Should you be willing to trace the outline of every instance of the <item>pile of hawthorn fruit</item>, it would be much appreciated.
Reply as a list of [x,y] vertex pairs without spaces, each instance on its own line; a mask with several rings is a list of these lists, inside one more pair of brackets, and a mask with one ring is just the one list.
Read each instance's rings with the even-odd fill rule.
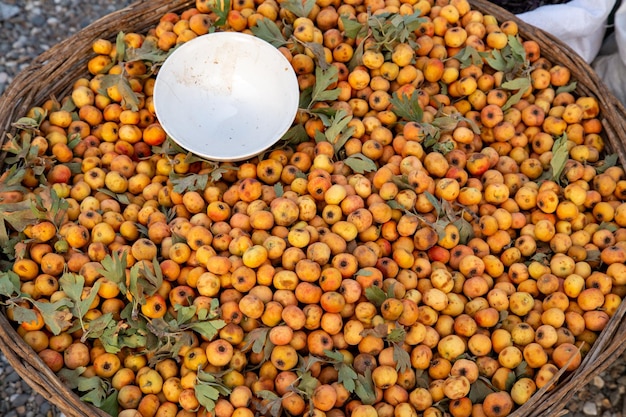
[[[96,39],[85,77],[76,80],[69,95],[31,108],[4,141],[6,171],[0,178],[0,243],[4,252],[0,288],[5,312],[22,338],[58,376],[85,401],[119,417],[204,417],[305,416],[314,417],[507,416],[539,390],[553,389],[561,374],[575,371],[626,295],[626,177],[615,156],[606,151],[597,99],[578,95],[569,70],[542,57],[538,43],[520,38],[517,25],[471,9],[467,0],[201,0],[181,13],[166,13],[148,33],[120,33],[115,41]],[[275,147],[246,162],[219,163],[200,159],[173,144],[155,117],[152,94],[159,66],[179,44],[210,32],[237,30],[270,41],[292,63],[301,91],[300,108],[292,127]]]

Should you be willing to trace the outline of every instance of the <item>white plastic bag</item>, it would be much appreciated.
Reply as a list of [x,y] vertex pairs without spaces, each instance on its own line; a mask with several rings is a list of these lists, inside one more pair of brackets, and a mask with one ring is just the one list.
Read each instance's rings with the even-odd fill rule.
[[[595,58],[601,46],[606,29],[606,22],[616,0],[573,0],[564,4],[542,6],[534,10],[517,15],[520,19],[541,29],[553,35],[570,47],[589,63]],[[626,41],[626,29],[625,27],[624,37]]]
[[[556,37],[575,51],[587,62],[592,64],[593,68],[608,88],[622,103],[626,105],[626,0],[624,0],[614,15],[614,34],[604,43],[608,17],[617,0],[573,0],[564,4],[542,6],[534,10],[517,15],[521,20],[540,28]],[[602,55],[598,55],[602,46]]]
[[609,50],[607,55],[598,56],[593,62],[592,66],[596,72],[611,92],[626,106],[626,2],[623,2],[615,13],[614,22],[615,26],[614,39],[615,46],[613,50]]
[[615,54],[600,56],[593,63],[593,67],[600,78],[608,88],[622,103],[626,105],[626,66],[618,53],[613,53]]

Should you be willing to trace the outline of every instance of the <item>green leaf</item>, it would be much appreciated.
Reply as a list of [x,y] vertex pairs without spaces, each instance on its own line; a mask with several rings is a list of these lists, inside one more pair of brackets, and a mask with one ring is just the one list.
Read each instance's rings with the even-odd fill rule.
[[112,191],[106,188],[100,188],[96,190],[105,194],[106,194],[120,203],[126,205],[130,204],[130,200],[126,194],[119,194]]
[[24,240],[25,236],[21,233],[17,234],[10,238],[8,236],[4,222],[0,219],[0,244],[2,252],[5,254],[7,259],[3,260],[0,260],[0,263],[4,262],[6,264],[4,266],[0,266],[0,269],[8,270],[13,266],[11,262],[18,258],[25,256],[26,248],[16,250],[16,245]]
[[215,22],[214,25],[218,27],[223,27],[227,22],[228,13],[231,8],[231,0],[216,0],[216,6],[210,9],[214,12],[218,18]]
[[252,352],[257,354],[263,352],[266,345],[273,345],[269,340],[268,336],[269,336],[270,327],[260,327],[255,329],[254,329],[247,334],[244,340],[244,346],[242,349],[244,352],[251,348]]
[[173,156],[180,153],[186,153],[186,151],[172,140],[168,135],[164,143],[160,146],[152,146],[151,150],[153,154]]
[[427,372],[421,369],[417,369],[415,373],[416,373],[416,387],[428,389],[429,387],[429,378]]
[[386,340],[391,343],[403,343],[406,337],[406,331],[404,328],[400,327],[395,327],[397,328],[392,329],[386,337]]
[[0,295],[11,298],[15,295],[19,295],[21,291],[20,284],[20,278],[15,272],[11,271],[8,271],[0,273]]
[[38,196],[36,200],[37,209],[44,213],[44,218],[50,221],[59,229],[64,221],[64,215],[70,204],[63,198],[59,197],[54,189],[44,189]]
[[71,389],[77,389],[80,376],[87,369],[83,365],[72,370],[68,368],[63,368],[55,374],[59,377],[59,378],[65,385]]
[[301,143],[306,142],[310,139],[309,138],[306,132],[305,128],[303,124],[296,124],[289,129],[281,138],[282,141],[284,141],[288,144],[294,146]]
[[40,124],[45,120],[48,114],[48,111],[44,109],[42,113],[39,109],[35,109],[34,113],[35,115],[34,119]]
[[367,21],[373,37],[376,41],[375,46],[378,50],[382,50],[391,53],[396,45],[400,43],[404,43],[415,44],[413,31],[417,29],[427,19],[420,17],[421,12],[419,10],[410,15],[405,15],[394,13],[383,13],[370,16]]
[[406,190],[404,189],[413,190],[415,188],[408,183],[408,178],[404,175],[394,175],[396,176],[392,177],[392,182],[401,190]]
[[264,400],[268,400],[267,404],[260,407],[259,411],[262,415],[266,415],[268,412],[271,417],[276,417],[280,416],[282,407],[282,398],[272,391],[266,390],[261,390],[256,393],[256,396]]
[[66,293],[66,294],[72,301],[77,302],[81,301],[81,297],[84,286],[85,280],[82,275],[66,272],[62,276],[59,280],[60,289]]
[[310,14],[313,9],[315,5],[315,0],[287,0],[281,3],[281,7],[289,11],[295,15],[299,17],[306,17]]
[[396,342],[397,343],[393,343],[393,359],[396,363],[396,370],[399,372],[403,372],[406,370],[411,369],[411,361],[409,353],[405,351],[402,347],[400,343]]
[[[348,127],[348,125],[352,119],[352,116],[347,114],[343,109],[337,112],[330,122],[331,124],[326,129],[323,134],[324,138],[319,137],[320,141],[324,140],[332,144],[336,155],[338,154],[345,144],[351,137],[354,131],[354,127]],[[316,142],[318,138],[316,135]]]
[[465,68],[471,65],[481,65],[483,61],[482,57],[478,51],[474,48],[470,46],[467,46],[463,48],[456,54],[452,57],[460,61],[461,68]]
[[29,130],[38,129],[39,127],[39,123],[35,119],[27,117],[20,117],[16,122],[12,123],[12,126],[18,129],[23,130]]
[[548,261],[549,256],[545,253],[539,252],[537,253],[536,253],[528,260],[533,261],[535,261],[544,264]]
[[402,27],[403,31],[399,33],[399,42],[406,42],[410,37],[412,32],[418,29],[425,22],[429,21],[427,18],[421,17],[421,11],[417,10],[411,15],[395,14],[394,13],[390,14],[390,23],[394,26]]
[[67,146],[71,149],[74,149],[81,141],[81,139],[80,134],[73,134],[68,137],[68,142]]
[[155,41],[151,39],[146,39],[139,48],[128,48],[126,51],[126,61],[130,62],[137,61],[147,61],[151,63],[163,63],[170,53],[164,51],[158,47]]
[[60,334],[63,330],[72,325],[72,313],[65,310],[58,310],[64,307],[72,307],[73,303],[68,299],[63,298],[53,303],[48,303],[32,300],[30,300],[36,308],[40,311],[45,323],[53,334],[56,335]]
[[388,298],[386,293],[378,286],[373,285],[365,289],[365,295],[367,299],[378,307]]
[[213,169],[210,173],[211,182],[213,183],[217,182],[221,179],[223,174],[234,170],[236,171],[240,168],[228,165],[222,165],[217,168]]
[[371,328],[367,328],[360,332],[361,336],[371,335],[377,338],[384,339],[384,340],[387,338],[388,334],[388,328],[386,324],[382,323],[379,324]]
[[172,172],[170,174],[170,179],[173,186],[173,191],[179,194],[183,194],[187,191],[203,191],[206,187],[208,183],[209,178],[209,174],[202,174],[192,173],[180,176]]
[[457,127],[458,123],[458,119],[451,116],[442,116],[434,119],[431,124],[442,131],[452,131]]
[[491,384],[486,383],[483,379],[479,378],[471,385],[470,390],[468,397],[473,403],[482,403],[487,395],[497,391]]
[[214,387],[210,385],[204,384],[196,384],[194,387],[195,394],[198,402],[208,410],[215,410],[215,403],[219,398],[219,391]]
[[438,219],[436,222],[429,224],[438,235],[439,239],[443,239],[446,235],[445,227],[450,223],[448,220],[444,219]]
[[344,36],[351,39],[355,39],[358,35],[362,33],[365,28],[366,27],[355,19],[351,19],[347,16],[343,15],[339,17],[344,27]]
[[176,319],[179,326],[185,323],[188,323],[192,319],[193,319],[196,314],[197,309],[196,305],[185,306],[178,304],[174,305],[174,309],[177,313]]
[[269,19],[263,18],[265,19],[258,19],[256,25],[251,27],[250,29],[255,36],[262,39],[271,44],[277,48],[287,45],[287,41],[278,27],[275,22]]
[[313,394],[319,383],[318,378],[313,377],[310,371],[308,371],[300,375],[300,380],[297,386],[298,390],[304,393],[309,399],[312,398]]
[[599,229],[602,230],[607,230],[613,233],[620,229],[619,228],[615,223],[609,222],[604,222],[604,221],[599,225]]
[[113,318],[112,313],[107,313],[95,319],[88,322],[88,327],[82,338],[83,343],[87,338],[95,339],[100,338],[104,334],[107,329],[117,327],[117,322]]
[[522,43],[518,37],[512,35],[508,35],[508,46],[509,46],[514,58],[520,63],[524,63],[526,59],[526,52]]
[[329,66],[328,68],[324,69],[318,66],[315,71],[315,83],[311,95],[311,101],[306,108],[310,109],[313,104],[318,102],[331,101],[336,100],[339,96],[341,90],[337,88],[330,90],[327,89],[338,81],[338,68],[335,66]]
[[587,255],[585,261],[588,262],[596,262],[600,261],[600,257],[601,253],[599,250],[587,250]]
[[203,322],[196,322],[190,323],[189,327],[195,331],[199,333],[210,340],[217,334],[219,330],[226,326],[226,321],[219,319],[214,320]]
[[36,313],[32,309],[23,307],[19,305],[13,305],[11,306],[13,313],[13,319],[18,323],[29,322],[33,321],[37,319]]
[[330,122],[332,118],[336,116],[338,110],[328,107],[320,107],[322,108],[317,108],[309,110],[309,112],[318,116],[325,126],[331,125],[330,124]]
[[257,397],[267,400],[275,400],[280,398],[275,392],[268,390],[261,390],[256,393]]
[[424,194],[426,198],[434,208],[434,209],[438,215],[439,216],[443,215],[444,211],[440,202],[436,197],[427,191],[426,191],[422,194]]
[[315,132],[315,136],[314,138],[316,143],[326,142],[327,140],[325,134],[318,130]]
[[502,88],[509,88],[504,86],[505,84],[512,88],[509,89],[518,89],[514,87],[518,87],[520,89],[510,97],[502,107],[503,112],[508,109],[512,106],[519,102],[523,95],[531,84],[530,78],[524,77],[526,78],[519,78],[502,84]]
[[407,211],[408,209],[397,201],[395,200],[387,200],[386,202],[388,206],[395,210]]
[[516,381],[516,376],[515,372],[510,372],[509,374],[508,372],[507,378],[505,384],[505,389],[510,392],[513,386]]
[[145,332],[142,332],[138,329],[130,329],[119,335],[119,349],[126,347],[133,348],[142,348],[146,346],[147,340]]
[[506,61],[502,55],[499,49],[491,49],[491,55],[486,57],[485,60],[489,66],[491,66],[494,70],[499,71],[506,71],[508,67]]
[[100,262],[102,267],[97,269],[97,272],[110,281],[116,284],[122,293],[126,293],[127,290],[126,285],[126,277],[127,255],[125,251],[121,254],[114,252],[111,254],[106,255],[104,259]]
[[130,277],[128,289],[132,297],[132,303],[133,309],[131,315],[135,319],[138,314],[138,306],[144,304],[146,300],[146,296],[150,296],[156,293],[162,284],[163,278],[160,268],[157,261],[153,260],[154,273],[149,269],[144,267],[138,263],[132,266],[130,270]]
[[447,140],[443,141],[439,141],[432,145],[431,149],[432,151],[441,153],[442,155],[446,155],[450,152],[455,149],[455,144],[450,140]]
[[517,379],[525,377],[532,377],[532,371],[529,367],[526,361],[522,361],[515,369],[515,375]]
[[299,98],[299,102],[298,107],[302,109],[309,109],[307,110],[311,112],[313,87],[311,86],[310,86],[301,91]]
[[[11,191],[15,190],[22,191],[26,191],[26,189],[21,187],[21,182],[24,178],[26,172],[25,168],[14,164],[9,167],[7,166],[8,170],[5,178],[0,184],[4,191]],[[29,149],[35,149],[39,147],[35,146]]]
[[573,81],[567,85],[563,86],[557,88],[556,93],[557,95],[561,93],[567,93],[575,91],[575,90],[577,87],[577,82],[575,81]]
[[370,270],[364,269],[362,268],[357,271],[356,275],[360,275],[366,277],[372,276],[373,274]]
[[322,44],[314,42],[303,42],[302,44],[312,52],[316,63],[318,67],[324,70],[328,69],[331,65],[326,61],[326,57],[324,48]]
[[365,45],[366,42],[362,41],[357,46],[354,50],[352,57],[349,62],[348,64],[348,68],[350,71],[354,70],[357,66],[362,65],[363,61],[362,59],[363,57]]
[[194,387],[196,396],[200,404],[204,406],[208,410],[214,410],[216,401],[218,400],[220,395],[227,396],[231,394],[231,389],[223,385],[223,384],[220,378],[214,375],[201,370],[199,370]]
[[125,60],[126,46],[126,44],[124,40],[125,34],[123,31],[118,32],[118,33],[116,37],[115,48],[116,52],[115,59],[116,62],[121,62]]
[[106,352],[115,354],[122,350],[119,344],[119,330],[118,325],[114,325],[108,327],[103,330],[101,335],[98,338],[105,348]]
[[275,193],[277,197],[282,197],[284,193],[284,189],[283,185],[279,182],[279,183],[274,184],[273,188]]
[[343,160],[344,163],[351,168],[353,172],[362,174],[366,172],[372,172],[377,170],[378,168],[374,161],[367,157],[361,153],[357,153],[350,156]]
[[525,89],[529,87],[530,86],[530,82],[528,78],[526,77],[522,77],[524,78],[517,78],[513,80],[504,82],[501,84],[501,88],[509,90],[514,90]]
[[340,352],[328,350],[324,350],[324,352],[325,356],[334,361],[339,363],[343,363],[345,359],[343,355]]
[[69,273],[64,273],[59,280],[60,289],[73,301],[72,312],[75,317],[82,319],[95,299],[101,283],[100,281],[96,281],[93,287],[89,287],[89,292],[87,297],[83,301],[82,296],[84,288],[85,280],[83,276],[79,274]]
[[603,161],[599,161],[595,166],[596,172],[599,173],[603,173],[609,168],[615,166],[618,161],[618,155],[614,153],[614,154],[607,155]]
[[451,223],[456,226],[459,232],[459,243],[463,244],[467,244],[474,236],[474,230],[470,223],[461,216]]
[[139,312],[139,305],[145,304],[145,295],[143,291],[143,288],[139,282],[140,277],[139,274],[140,268],[139,264],[135,264],[131,267],[130,272],[128,290],[131,296],[132,300],[132,304],[131,319],[137,320]]
[[356,389],[356,382],[358,378],[358,374],[356,372],[350,365],[344,363],[339,365],[338,366],[338,382],[342,384],[347,391],[351,393],[354,393]]
[[567,135],[564,131],[563,135],[556,139],[553,145],[552,152],[553,154],[550,163],[552,170],[553,179],[557,182],[560,182],[560,178],[564,168],[568,160],[569,156],[568,148],[567,143]]
[[362,403],[368,405],[373,405],[376,401],[375,386],[372,380],[371,369],[366,369],[364,375],[358,375],[356,383],[355,391],[356,395],[360,398]]
[[136,94],[132,89],[128,80],[123,74],[106,74],[101,79],[101,89],[100,93],[106,95],[106,89],[107,89],[116,85],[122,97],[122,107],[128,109],[135,111],[138,111],[139,105],[139,100]]
[[9,223],[14,230],[21,232],[29,225],[37,223],[38,218],[38,214],[35,214],[32,209],[33,205],[32,201],[23,201],[16,203],[10,203],[0,204],[0,218]]
[[[76,108],[76,106],[73,100],[70,97],[66,99],[61,107],[61,110],[64,110],[69,112],[73,112]],[[75,122],[76,121],[74,118],[76,114],[76,118],[77,117],[77,113],[73,113],[75,114],[72,114],[72,118]]]
[[353,393],[356,387],[356,381],[358,377],[357,373],[349,364],[345,363],[345,359],[342,353],[336,351],[324,350],[324,354],[330,359],[333,365],[338,372],[338,382],[344,386],[348,392]]
[[107,396],[101,403],[99,408],[113,417],[117,417],[119,413],[118,394],[118,389],[113,389],[112,393]]
[[100,407],[107,396],[105,382],[100,378],[96,376],[87,378],[83,377],[79,377],[77,390],[81,392],[85,392],[87,393],[81,396],[81,400],[91,403],[96,407]]
[[423,120],[423,109],[420,107],[418,99],[419,95],[417,91],[414,91],[409,98],[405,93],[400,97],[397,92],[393,93],[390,102],[392,106],[391,110],[400,118],[406,121],[411,121],[419,123]]

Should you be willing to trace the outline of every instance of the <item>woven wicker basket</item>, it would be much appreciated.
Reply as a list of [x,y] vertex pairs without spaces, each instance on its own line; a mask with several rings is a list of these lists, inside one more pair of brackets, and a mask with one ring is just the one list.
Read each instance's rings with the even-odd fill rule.
[[571,0],[494,0],[493,3],[505,9],[514,14],[518,14],[531,11],[536,9],[541,6],[548,5],[561,4],[569,2]]
[[[51,96],[62,97],[70,91],[74,81],[80,77],[87,76],[86,63],[92,55],[91,46],[94,39],[105,38],[113,40],[119,31],[142,32],[155,25],[163,14],[169,11],[178,11],[195,5],[195,0],[144,0],[102,18],[40,56],[25,70],[19,74],[0,99],[0,132],[12,132],[11,123],[26,113],[30,107],[41,104]],[[599,101],[604,132],[609,150],[617,153],[622,164],[626,163],[626,143],[619,138],[626,132],[626,110],[607,89],[589,65],[572,50],[550,35],[520,21],[507,11],[484,0],[470,0],[473,8],[495,16],[499,21],[514,20],[518,24],[522,38],[534,40],[540,45],[542,56],[571,70],[572,78],[577,81],[577,94],[595,96]],[[548,392],[541,390],[532,397],[530,401],[513,413],[512,417],[531,416],[536,417],[557,416],[565,414],[563,407],[578,389],[583,387],[595,376],[607,368],[626,348],[626,322],[623,318],[626,311],[626,303],[622,303],[577,370],[560,381],[558,387]],[[22,339],[13,328],[4,314],[0,314],[0,348],[18,374],[41,395],[59,408],[68,417],[107,417],[104,412],[80,400],[77,395],[67,388]],[[0,155],[0,167],[4,159],[4,155]]]

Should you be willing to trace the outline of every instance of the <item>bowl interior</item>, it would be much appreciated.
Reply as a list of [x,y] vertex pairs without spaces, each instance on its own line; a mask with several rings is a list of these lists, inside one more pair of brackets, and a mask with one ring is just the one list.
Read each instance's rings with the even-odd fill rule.
[[171,138],[184,148],[207,159],[222,161],[235,161],[251,158],[274,144],[291,127],[298,108],[299,90],[296,75],[287,59],[274,46],[254,36],[233,32],[219,32],[201,36],[182,45],[170,55],[159,70],[154,89],[154,104],[158,120]]

